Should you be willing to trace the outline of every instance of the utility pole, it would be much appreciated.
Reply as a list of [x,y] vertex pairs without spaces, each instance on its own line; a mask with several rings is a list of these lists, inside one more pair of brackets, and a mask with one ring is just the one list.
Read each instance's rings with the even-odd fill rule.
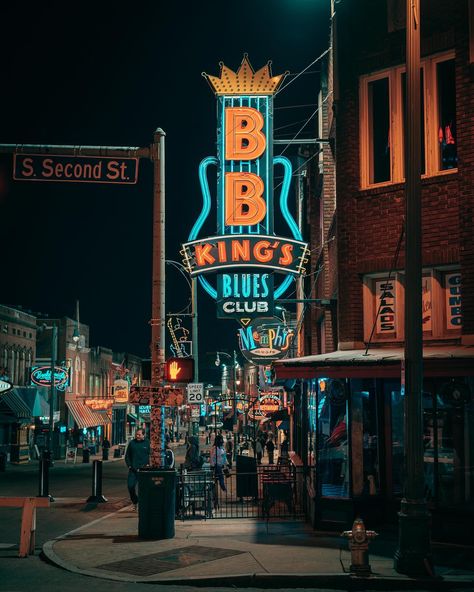
[[423,383],[422,289],[421,159],[420,50],[420,0],[406,0],[406,72],[407,88],[406,101],[405,184],[405,207],[406,221],[405,244],[405,270],[406,274],[405,297],[405,331],[404,382],[402,377],[402,385],[405,389],[404,403],[405,419],[405,489],[399,514],[399,545],[395,555],[394,567],[397,571],[412,576],[434,575],[430,545],[429,515],[424,497],[424,465],[422,389]]
[[[152,272],[152,315],[151,319],[152,335],[151,351],[152,363],[152,374],[151,378],[152,386],[160,387],[163,379],[163,367],[165,360],[165,215],[165,132],[159,127],[154,134],[154,141],[152,147],[152,156],[154,176],[153,223],[153,249]],[[163,463],[164,449],[164,407],[154,404],[151,408],[151,432],[150,437],[151,451],[150,462],[152,467],[161,467]]]

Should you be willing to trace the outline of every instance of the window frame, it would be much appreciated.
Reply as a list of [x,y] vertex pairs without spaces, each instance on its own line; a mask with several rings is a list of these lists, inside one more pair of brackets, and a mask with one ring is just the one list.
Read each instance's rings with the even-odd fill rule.
[[[401,65],[363,75],[359,79],[359,122],[360,190],[382,187],[404,182],[404,142],[402,74],[406,72],[406,65]],[[457,172],[459,168],[439,169],[438,134],[438,93],[437,66],[440,62],[455,60],[455,50],[450,50],[424,58],[420,62],[420,66],[423,70],[424,132],[425,158],[425,172],[421,178],[440,176]],[[369,110],[369,83],[388,77],[389,91],[390,128],[389,132],[390,152],[390,180],[374,183],[370,181],[371,168],[370,149],[371,142]]]
[[[447,315],[446,306],[445,280],[446,276],[455,273],[461,273],[460,291],[461,303],[461,320],[462,318],[462,273],[459,265],[448,265],[423,268],[422,274],[423,278],[431,277],[431,329],[423,332],[423,341],[431,341],[449,339],[457,339],[461,337],[463,327],[462,322],[458,329],[448,329],[446,319]],[[395,332],[381,336],[375,330],[370,343],[396,343],[404,340],[405,296],[405,272],[401,270],[393,273],[391,279],[395,284]],[[388,278],[388,272],[368,274],[363,276],[363,318],[364,342],[367,343],[370,339],[378,308],[377,294],[375,292],[375,282]]]

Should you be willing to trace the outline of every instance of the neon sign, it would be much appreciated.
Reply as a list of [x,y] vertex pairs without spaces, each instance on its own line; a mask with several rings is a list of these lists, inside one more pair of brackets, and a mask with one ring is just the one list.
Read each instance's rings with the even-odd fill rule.
[[[47,387],[51,387],[51,367],[47,366],[41,367],[33,367],[30,375],[31,383],[40,386]],[[64,392],[69,385],[70,379],[70,369],[63,367],[55,367],[54,376],[54,385],[57,390]]]
[[[280,298],[297,275],[303,274],[309,250],[288,207],[288,197],[292,174],[291,162],[282,156],[273,158],[273,97],[287,74],[272,76],[269,63],[254,73],[246,54],[238,71],[234,72],[221,63],[220,77],[204,74],[217,97],[217,157],[207,157],[200,164],[199,177],[203,198],[203,208],[182,249],[183,263],[191,275],[199,278],[199,282],[211,297],[218,301],[218,316],[224,318],[253,318],[263,313],[272,314],[274,298]],[[211,211],[211,192],[207,176],[208,167],[217,165],[217,234],[209,238],[198,237]],[[283,167],[283,180],[279,197],[279,210],[288,230],[288,236],[276,236],[274,232],[274,199],[273,170],[275,166]],[[262,285],[263,293],[243,295],[242,287],[249,275]],[[263,284],[270,274],[265,272],[284,274],[284,279],[266,293]],[[207,278],[209,273],[218,273],[216,289]],[[229,281],[229,277],[235,278],[241,272],[241,279]],[[221,275],[225,270],[237,273]]]
[[275,360],[282,358],[287,354],[294,335],[294,330],[285,325],[281,320],[276,317],[263,317],[256,319],[246,326],[239,328],[239,338],[241,351],[245,358],[257,365],[265,365],[270,363]]

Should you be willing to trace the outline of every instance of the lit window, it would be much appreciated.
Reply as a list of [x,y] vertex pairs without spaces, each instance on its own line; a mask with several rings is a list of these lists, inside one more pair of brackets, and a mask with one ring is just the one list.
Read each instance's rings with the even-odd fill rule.
[[[390,183],[403,183],[405,174],[404,151],[406,120],[406,74],[404,65],[370,75],[364,75],[360,79],[360,187],[365,188]],[[453,51],[422,60],[420,76],[421,171],[423,176],[432,176],[457,168],[456,102],[455,85],[455,68]]]
[[[364,277],[363,284],[364,326],[364,342],[398,342],[404,340],[404,312],[405,304],[404,281],[404,273],[396,272],[389,277],[385,274],[371,274]],[[458,269],[444,267],[423,270],[422,285],[422,322],[423,338],[427,340],[434,339],[451,338],[460,336],[462,327],[462,315],[461,274]]]

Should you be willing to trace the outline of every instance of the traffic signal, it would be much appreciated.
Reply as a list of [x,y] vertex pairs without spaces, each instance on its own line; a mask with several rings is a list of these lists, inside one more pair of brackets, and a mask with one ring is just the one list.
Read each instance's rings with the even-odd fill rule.
[[172,383],[188,383],[193,381],[194,371],[194,358],[183,358],[173,357],[166,360],[164,368],[164,381]]

